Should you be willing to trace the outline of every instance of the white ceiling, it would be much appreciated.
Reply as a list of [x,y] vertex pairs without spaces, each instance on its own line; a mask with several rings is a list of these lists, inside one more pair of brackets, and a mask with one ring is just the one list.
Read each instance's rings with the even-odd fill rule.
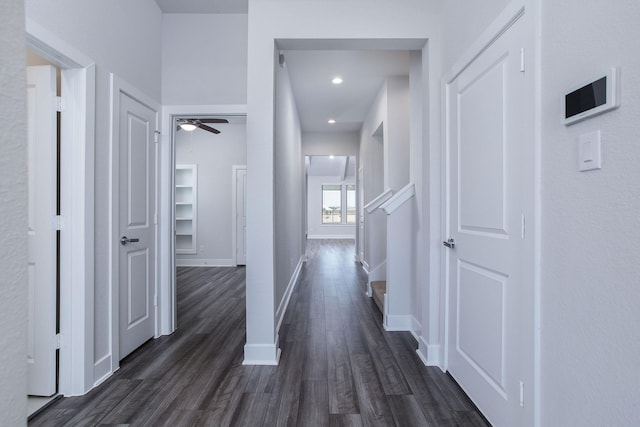
[[310,176],[323,176],[342,177],[342,179],[355,176],[355,156],[334,156],[334,159],[329,156],[307,156],[306,160],[307,174]]
[[233,14],[237,13],[242,14],[248,13],[248,0],[155,0],[163,13],[218,13],[222,14],[226,13]]
[[[303,132],[341,132],[358,131],[378,92],[387,76],[407,76],[409,72],[409,51],[373,50],[288,50],[283,52],[286,66],[289,72]],[[343,83],[339,85],[332,84],[331,79],[336,76],[342,77]],[[337,122],[331,125],[326,122],[332,117]]]

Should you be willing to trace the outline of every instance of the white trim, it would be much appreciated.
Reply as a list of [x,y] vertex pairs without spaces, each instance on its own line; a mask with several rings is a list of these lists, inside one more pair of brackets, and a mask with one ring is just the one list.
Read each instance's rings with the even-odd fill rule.
[[[383,326],[386,331],[412,331],[412,315],[393,315],[385,314],[384,319]],[[385,307],[387,306],[385,297]]]
[[387,189],[364,206],[364,208],[368,214],[372,213],[377,209],[385,202],[394,195],[392,189]]
[[427,366],[433,366],[440,367],[443,372],[446,372],[446,370],[442,368],[439,357],[441,350],[440,345],[432,345],[428,344],[423,336],[420,336],[419,341],[419,346],[416,352],[426,367]]
[[174,332],[177,326],[175,273],[176,263],[174,245],[175,225],[175,214],[173,202],[174,192],[173,188],[174,182],[175,150],[174,129],[173,125],[175,117],[191,115],[207,116],[212,115],[247,116],[247,105],[168,105],[162,107],[162,125],[159,172],[160,176],[158,196],[159,208],[158,217],[168,219],[159,223],[159,250],[158,254],[159,266],[159,285],[158,302],[159,318],[158,335],[168,335]]
[[292,294],[298,281],[303,264],[306,260],[306,255],[301,256],[291,277],[282,299],[277,309],[276,314],[277,323],[276,324],[276,333],[279,333],[280,328],[289,303]]
[[422,326],[420,322],[416,317],[412,315],[411,318],[411,329],[410,331],[416,341],[419,342],[420,336],[420,334],[422,330]]
[[276,339],[274,344],[245,344],[244,349],[244,359],[242,363],[244,365],[257,365],[274,366],[278,365],[281,354],[281,351],[277,344],[279,339],[278,335],[276,333]]
[[524,15],[525,9],[524,0],[517,0],[509,3],[499,15],[482,33],[460,58],[443,77],[443,82],[450,85],[457,77],[461,73],[477,58],[497,40],[517,21]]
[[411,199],[415,196],[415,188],[413,183],[410,183],[394,194],[394,195],[381,205],[378,207],[381,209],[388,215],[392,214],[394,212],[406,202]]
[[[109,295],[110,333],[109,354],[111,358],[111,372],[115,372],[119,367],[119,267],[119,172],[119,124],[120,106],[119,97],[121,93],[126,94],[155,112],[155,131],[160,128],[160,104],[115,74],[110,73],[110,109],[109,162],[109,255],[108,264],[110,291]],[[155,275],[155,282],[153,286],[156,297],[159,292],[158,286],[159,280],[159,243],[158,224],[155,224],[155,257],[154,261]],[[160,313],[156,305],[154,315],[155,336],[158,337],[158,328]],[[159,186],[159,151],[156,147],[156,190]],[[154,210],[157,216],[160,196],[156,196]]]
[[68,396],[83,395],[92,388],[94,381],[94,240],[95,112],[96,68],[93,60],[78,51],[30,19],[26,18],[26,41],[28,47],[61,69],[62,96],[66,99],[66,109],[61,116],[60,130],[61,136],[61,212],[64,222],[64,228],[61,232],[60,251],[60,332],[63,343],[60,349],[59,378],[58,390],[61,395]]
[[185,267],[232,267],[236,265],[232,259],[192,259],[188,258],[184,259],[176,258],[176,266]]
[[52,33],[27,16],[25,20],[27,47],[52,63],[62,68],[68,69],[73,68],[84,68],[95,64],[95,61],[82,53]]
[[355,240],[355,235],[342,235],[330,234],[326,235],[320,234],[310,234],[312,235],[307,235],[307,239],[313,239],[317,240],[326,239],[334,239],[351,240]]
[[239,170],[246,170],[246,165],[232,165],[232,201],[231,206],[232,214],[231,219],[232,217],[232,264],[237,266],[237,199],[237,174]]
[[110,377],[113,373],[111,369],[112,367],[111,354],[109,354],[94,363],[94,377],[96,378],[93,385],[94,387],[100,384]]

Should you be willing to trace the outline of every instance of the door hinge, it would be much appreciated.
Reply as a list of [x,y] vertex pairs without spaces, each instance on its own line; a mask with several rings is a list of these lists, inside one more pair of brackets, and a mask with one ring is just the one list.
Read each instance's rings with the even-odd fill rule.
[[63,228],[63,220],[61,215],[55,215],[53,221],[54,230],[59,231],[61,231]]
[[61,334],[56,334],[54,338],[54,343],[55,349],[60,349],[62,343]]
[[154,307],[157,307],[158,305],[158,299],[157,292],[154,296]]
[[524,214],[522,214],[521,221],[521,238],[524,239],[525,239],[526,233],[526,219]]
[[521,380],[519,383],[520,395],[519,403],[521,407],[524,407],[524,384]]
[[156,130],[154,132],[154,142],[157,143],[159,142],[159,137],[161,133],[160,131]]
[[157,213],[154,213],[154,225],[157,225],[158,223],[158,217]]
[[63,112],[65,108],[65,103],[62,97],[58,96],[56,98],[56,103],[55,108],[57,112]]
[[522,48],[520,50],[520,72],[525,72],[525,50],[526,49]]

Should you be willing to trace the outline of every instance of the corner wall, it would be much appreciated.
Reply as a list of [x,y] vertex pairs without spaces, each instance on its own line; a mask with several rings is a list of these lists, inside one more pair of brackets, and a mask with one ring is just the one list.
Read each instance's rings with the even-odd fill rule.
[[0,135],[0,227],[2,242],[0,248],[0,287],[2,294],[0,301],[0,322],[4,330],[0,335],[0,409],[3,424],[14,426],[26,425],[27,409],[27,316],[27,217],[27,197],[26,96],[25,65],[26,57],[24,37],[15,37],[25,32],[23,0],[7,0],[2,3],[2,24],[0,28],[0,59],[2,66],[0,77],[0,115],[3,119],[4,128]]
[[275,160],[274,164],[275,172],[274,206],[275,218],[274,224],[275,244],[275,302],[279,310],[276,314],[279,321],[284,314],[283,310],[287,303],[288,295],[295,284],[295,280],[304,254],[303,246],[304,226],[304,219],[302,215],[304,199],[304,163],[302,153],[302,143],[300,122],[289,75],[287,68],[277,67],[275,71],[276,75],[276,99],[274,144]]

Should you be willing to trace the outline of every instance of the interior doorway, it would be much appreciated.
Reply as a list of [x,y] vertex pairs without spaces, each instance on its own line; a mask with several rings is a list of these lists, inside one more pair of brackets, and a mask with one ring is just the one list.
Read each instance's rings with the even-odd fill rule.
[[[53,217],[48,218],[47,227],[55,231],[55,244],[47,256],[55,258],[55,290],[48,293],[46,305],[53,308],[53,315],[49,314],[48,348],[58,349],[55,364],[54,395],[78,395],[86,393],[94,384],[93,367],[93,337],[85,331],[93,330],[94,244],[93,218],[94,214],[93,184],[94,180],[95,112],[95,65],[91,59],[74,50],[32,22],[26,21],[26,39],[28,51],[27,65],[46,65],[55,69],[53,97],[61,96],[53,104],[60,112],[54,120],[54,126],[45,133],[50,141],[48,149],[58,153],[57,160],[49,159],[51,167],[46,173],[52,186],[47,197],[53,207]],[[34,405],[33,398],[27,410],[32,414],[42,403],[42,399]],[[64,346],[58,346],[58,336],[64,336]],[[38,394],[50,394],[51,386],[47,392]]]
[[27,61],[27,130],[28,190],[28,304],[28,351],[27,355],[29,407],[34,412],[58,393],[59,346],[56,340],[60,330],[59,303],[59,271],[60,225],[57,220],[60,214],[60,191],[59,172],[60,158],[59,119],[60,115],[56,100],[60,95],[60,70],[40,56],[28,50]]
[[162,146],[160,178],[161,188],[167,188],[161,194],[160,216],[169,218],[167,226],[161,230],[160,275],[159,307],[161,311],[160,334],[170,334],[177,326],[176,297],[176,275],[178,267],[221,267],[243,265],[245,261],[237,255],[238,222],[235,215],[236,201],[236,172],[246,167],[246,106],[223,106],[219,107],[203,106],[164,107],[163,134],[169,137],[170,143]]

